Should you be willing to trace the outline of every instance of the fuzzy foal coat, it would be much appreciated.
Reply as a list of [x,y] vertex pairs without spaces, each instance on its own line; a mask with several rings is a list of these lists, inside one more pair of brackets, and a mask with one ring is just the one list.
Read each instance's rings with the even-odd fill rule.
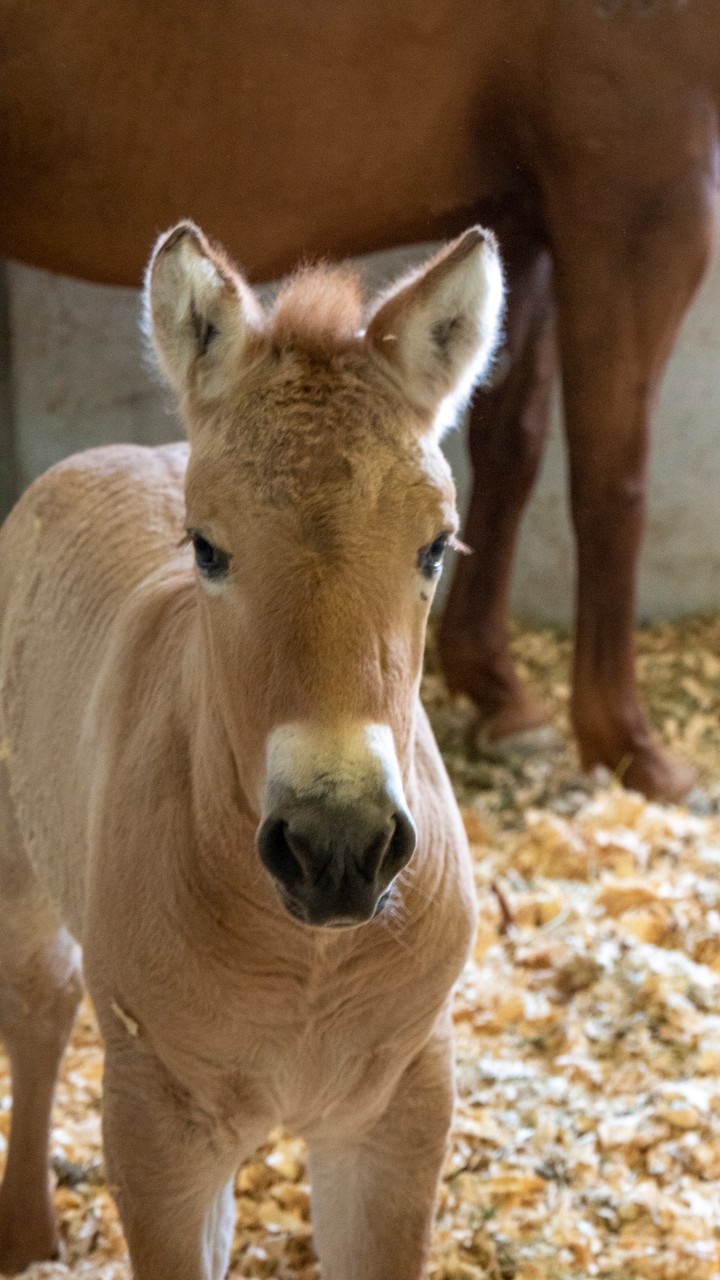
[[[419,1280],[452,1107],[448,998],[470,945],[474,919],[472,871],[459,813],[417,692],[432,573],[417,570],[414,549],[455,524],[452,484],[433,427],[439,402],[487,364],[498,324],[502,290],[494,243],[473,231],[381,305],[362,336],[353,287],[332,276],[302,277],[268,322],[233,267],[186,224],[159,244],[149,281],[149,324],[160,363],[180,402],[191,444],[155,449],[113,447],[68,459],[31,486],[0,531],[0,1024],[14,1068],[13,1136],[0,1199],[0,1269],[17,1270],[57,1246],[47,1191],[47,1126],[55,1074],[80,993],[80,953],[106,1045],[104,1132],[109,1181],[115,1189],[137,1280],[222,1280],[232,1237],[233,1171],[277,1123],[292,1127],[309,1141],[315,1239],[327,1280]],[[253,847],[269,770],[264,741],[278,721],[327,722],[371,715],[389,724],[407,805],[417,829],[417,850],[396,882],[393,911],[353,930],[312,929],[290,917]],[[183,534],[187,520],[226,547],[235,565],[223,584],[203,583]],[[261,671],[256,635],[276,657]],[[312,601],[332,601],[320,619]]]

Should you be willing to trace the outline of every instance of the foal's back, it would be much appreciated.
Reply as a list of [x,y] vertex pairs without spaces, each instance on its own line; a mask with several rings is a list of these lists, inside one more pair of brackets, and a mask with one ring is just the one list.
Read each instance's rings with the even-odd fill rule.
[[175,445],[152,450],[129,446],[94,450],[66,460],[45,474],[29,488],[0,530],[0,737],[9,778],[10,792],[23,843],[34,870],[68,924],[81,936],[86,854],[87,801],[96,762],[94,738],[87,728],[89,702],[97,688],[111,632],[123,627],[122,608],[140,582],[170,558],[182,535],[184,474],[187,446]]

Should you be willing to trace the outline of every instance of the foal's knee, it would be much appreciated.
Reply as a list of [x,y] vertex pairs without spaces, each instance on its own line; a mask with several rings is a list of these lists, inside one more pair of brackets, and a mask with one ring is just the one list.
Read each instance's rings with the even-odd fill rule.
[[11,1057],[25,1047],[42,1045],[62,1051],[72,1026],[83,989],[80,949],[65,929],[61,929],[53,942],[15,957],[12,967],[5,965],[0,980],[0,1029]]

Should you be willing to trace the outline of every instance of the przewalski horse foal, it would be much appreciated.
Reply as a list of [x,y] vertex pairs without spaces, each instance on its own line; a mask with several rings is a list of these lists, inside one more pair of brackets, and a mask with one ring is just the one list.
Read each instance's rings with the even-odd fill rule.
[[475,913],[471,868],[459,814],[418,696],[426,619],[444,551],[457,526],[453,484],[437,443],[442,425],[489,363],[498,327],[503,285],[494,240],[475,228],[379,302],[363,333],[355,280],[321,268],[297,275],[266,317],[243,278],[192,224],[182,224],[159,241],[147,278],[147,322],[157,359],[180,407],[191,447],[109,448],[69,459],[31,486],[0,532],[2,810],[0,830],[0,1026],[12,1062],[14,1102],[10,1147],[0,1199],[0,1270],[16,1270],[57,1250],[46,1176],[49,1110],[59,1061],[81,992],[80,953],[105,1040],[104,1134],[109,1182],[114,1185],[137,1280],[220,1280],[227,1266],[233,1223],[232,1177],[238,1165],[278,1122],[301,1132],[309,1143],[315,1236],[325,1280],[417,1280],[423,1269],[453,1099],[448,1000],[470,944]]

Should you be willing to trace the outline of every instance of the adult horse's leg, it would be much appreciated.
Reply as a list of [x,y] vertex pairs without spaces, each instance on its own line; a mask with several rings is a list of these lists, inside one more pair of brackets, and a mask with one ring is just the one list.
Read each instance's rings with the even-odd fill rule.
[[436,1200],[437,1185],[446,1147],[453,1106],[452,1059],[449,1032],[443,1030],[406,1070],[389,1105],[372,1130],[354,1143],[310,1144],[310,1172],[314,1237],[324,1280],[419,1280],[424,1275]]
[[189,1096],[177,1080],[158,1061],[139,1030],[137,1037],[107,1023],[111,1015],[101,1018],[106,1039],[103,1110],[104,1147],[109,1182],[113,1186],[131,1258],[134,1280],[223,1280],[228,1266],[235,1218],[232,1182],[235,1168],[264,1138],[266,1130],[254,1131],[248,1138],[222,1130],[203,1103]]
[[625,784],[654,797],[675,800],[686,794],[693,782],[693,770],[672,758],[654,739],[638,699],[634,673],[635,571],[644,523],[649,424],[662,371],[687,304],[701,277],[709,255],[712,227],[711,182],[694,173],[684,173],[662,190],[623,200],[609,179],[603,190],[614,193],[614,207],[593,198],[593,180],[586,174],[573,193],[549,201],[549,214],[556,246],[558,334],[562,359],[566,426],[570,458],[572,512],[577,544],[577,629],[573,680],[572,715],[584,767],[602,764],[618,772]]
[[476,394],[471,411],[469,445],[473,476],[473,488],[463,539],[475,552],[457,565],[438,635],[440,661],[450,690],[468,695],[478,708],[481,737],[494,742],[545,724],[548,714],[518,680],[510,652],[507,625],[507,604],[513,557],[521,515],[536,476],[546,434],[554,367],[554,349],[551,260],[543,243],[514,224],[499,230],[508,291],[505,341],[496,371],[496,384]]
[[11,1065],[13,1100],[9,1146],[0,1195],[0,1275],[23,1271],[31,1263],[57,1257],[59,1242],[50,1199],[48,1161],[50,1114],[59,1063],[71,1029],[82,990],[79,950],[42,894],[23,849],[11,805],[2,764],[0,769],[0,1031]]

